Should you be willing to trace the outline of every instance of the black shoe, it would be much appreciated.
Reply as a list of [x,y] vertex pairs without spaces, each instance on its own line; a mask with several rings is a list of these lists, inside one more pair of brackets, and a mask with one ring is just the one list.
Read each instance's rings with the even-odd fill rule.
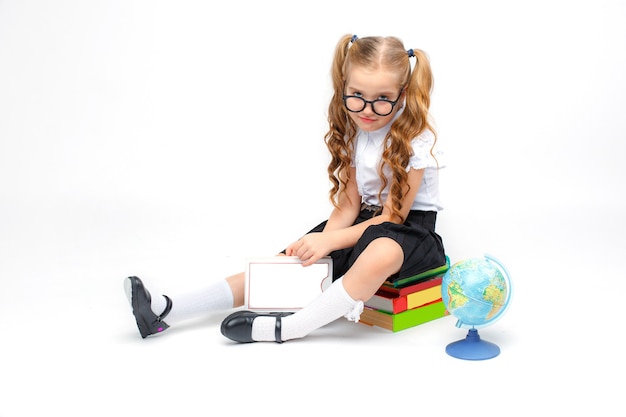
[[277,343],[282,343],[281,334],[281,318],[293,314],[292,312],[276,312],[261,314],[250,311],[239,311],[231,314],[222,321],[221,328],[221,333],[226,337],[236,342],[245,343],[256,342],[251,337],[253,321],[256,317],[265,316],[276,317],[275,332],[275,339]]
[[144,338],[153,334],[159,333],[169,328],[168,324],[162,321],[170,311],[172,307],[172,303],[168,296],[164,295],[167,304],[165,309],[161,315],[157,316],[151,309],[151,295],[143,285],[142,281],[138,277],[132,276],[127,278],[124,283],[125,290],[133,311],[140,334]]

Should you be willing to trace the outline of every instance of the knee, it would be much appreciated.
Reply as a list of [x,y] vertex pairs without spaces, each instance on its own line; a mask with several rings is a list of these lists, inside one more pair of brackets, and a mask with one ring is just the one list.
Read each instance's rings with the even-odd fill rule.
[[404,260],[404,254],[402,248],[398,242],[390,238],[385,237],[381,237],[372,241],[368,246],[366,250],[368,257],[380,264],[387,264],[391,266],[401,266]]

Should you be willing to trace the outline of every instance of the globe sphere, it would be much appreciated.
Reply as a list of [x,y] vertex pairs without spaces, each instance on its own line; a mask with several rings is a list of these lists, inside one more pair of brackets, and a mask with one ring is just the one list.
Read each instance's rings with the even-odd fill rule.
[[444,275],[442,282],[442,299],[448,312],[458,320],[455,326],[469,328],[477,328],[489,325],[502,316],[510,303],[511,289],[509,274],[501,263],[486,254],[484,258],[471,258],[462,260],[452,265]]

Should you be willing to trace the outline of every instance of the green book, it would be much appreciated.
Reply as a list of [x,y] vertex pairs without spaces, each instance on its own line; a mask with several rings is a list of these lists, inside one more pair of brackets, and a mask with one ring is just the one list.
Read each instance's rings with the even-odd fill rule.
[[449,269],[450,265],[450,259],[446,254],[446,262],[444,265],[434,268],[413,276],[393,281],[386,280],[382,285],[394,288],[398,288],[410,285],[430,278],[435,276],[442,275]]
[[395,314],[390,313],[380,310],[365,308],[361,314],[360,321],[364,324],[384,328],[396,332],[410,328],[448,315],[443,301],[441,300],[399,313]]

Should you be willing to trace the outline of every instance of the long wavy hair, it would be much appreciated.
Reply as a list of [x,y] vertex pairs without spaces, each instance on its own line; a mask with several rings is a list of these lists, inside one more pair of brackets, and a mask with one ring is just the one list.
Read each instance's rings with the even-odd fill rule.
[[[351,35],[344,35],[337,44],[331,69],[332,81],[334,93],[328,108],[328,117],[329,129],[324,138],[331,155],[327,170],[331,185],[329,197],[334,206],[338,208],[338,196],[344,192],[349,178],[357,131],[357,127],[350,117],[343,101],[344,86],[346,79],[352,68],[357,66],[371,70],[382,70],[397,73],[399,82],[398,89],[404,88],[405,96],[403,112],[392,124],[389,132],[385,138],[381,164],[378,169],[382,184],[378,195],[380,201],[382,192],[389,184],[392,203],[392,214],[399,217],[403,198],[408,189],[407,184],[408,175],[406,169],[412,153],[411,141],[427,129],[433,132],[436,142],[436,132],[430,122],[429,108],[433,82],[433,78],[428,57],[422,50],[416,49],[411,50],[411,55],[417,59],[412,71],[409,53],[397,37],[366,37],[357,39]],[[390,178],[384,175],[384,167],[389,167],[391,174]]]

